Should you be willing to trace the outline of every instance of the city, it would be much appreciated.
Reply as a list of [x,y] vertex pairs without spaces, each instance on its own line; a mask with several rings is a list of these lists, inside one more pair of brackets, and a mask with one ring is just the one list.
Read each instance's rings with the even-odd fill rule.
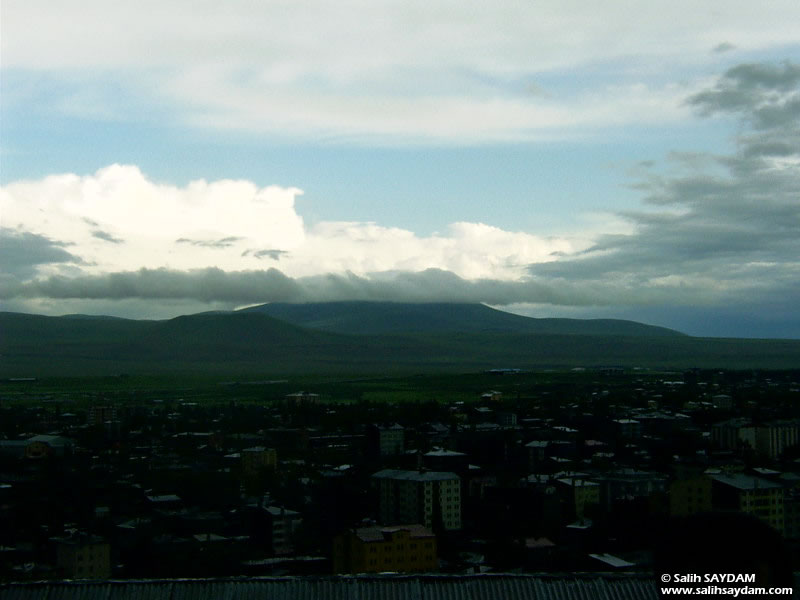
[[454,375],[325,380],[202,381],[192,385],[121,378],[60,380],[8,379],[0,383],[0,573],[3,581],[399,573],[653,573],[654,549],[663,531],[696,514],[748,514],[781,536],[791,568],[797,570],[800,519],[800,372],[694,370],[663,372],[612,367],[528,372],[512,369]]

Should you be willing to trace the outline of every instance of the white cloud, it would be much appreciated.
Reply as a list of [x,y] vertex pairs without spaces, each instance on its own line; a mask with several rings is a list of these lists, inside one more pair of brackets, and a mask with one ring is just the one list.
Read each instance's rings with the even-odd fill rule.
[[[469,142],[524,140],[566,135],[577,128],[671,122],[686,115],[673,98],[689,92],[663,85],[665,71],[680,72],[721,60],[712,48],[731,47],[725,55],[796,44],[798,26],[794,2],[784,0],[758,5],[716,0],[699,5],[690,1],[589,3],[580,0],[540,3],[512,1],[499,6],[477,0],[454,2],[345,0],[341,2],[158,2],[114,3],[86,0],[79,4],[38,0],[8,0],[3,3],[2,65],[23,74],[33,71],[61,82],[67,88],[48,90],[59,97],[43,99],[39,86],[32,86],[35,102],[51,102],[50,109],[99,118],[124,115],[126,97],[174,108],[173,119],[194,126],[309,137],[318,140],[361,142]],[[30,96],[11,89],[5,97],[30,102]],[[104,94],[103,80],[125,94]],[[78,78],[81,88],[69,87]]]
[[71,253],[80,255],[97,272],[146,266],[167,266],[180,269],[202,264],[230,268],[242,267],[233,253],[221,253],[212,246],[199,246],[176,243],[179,238],[213,241],[233,236],[242,237],[237,243],[259,243],[273,248],[290,249],[303,243],[304,231],[302,219],[294,210],[294,200],[300,189],[275,187],[259,188],[251,182],[224,180],[214,182],[194,181],[183,188],[152,182],[135,166],[112,165],[87,176],[70,174],[50,176],[38,181],[14,182],[4,187],[0,199],[3,227],[28,231],[70,244]]
[[[543,238],[520,232],[509,232],[485,224],[455,223],[444,233],[423,237],[407,230],[360,222],[322,222],[307,230],[295,206],[295,198],[302,192],[296,188],[260,187],[249,181],[194,181],[182,187],[151,182],[136,166],[111,165],[91,175],[53,175],[37,181],[14,182],[1,189],[2,225],[7,232],[28,232],[68,250],[79,261],[84,274],[166,268],[180,270],[213,267],[228,270],[261,269],[278,266],[290,276],[311,276],[323,273],[366,273],[389,271],[419,271],[430,268],[444,269],[469,279],[488,277],[509,280],[521,277],[530,263],[552,260],[553,253],[564,253],[585,246],[586,242],[555,238]],[[76,263],[62,260],[36,263],[38,275],[58,275],[75,269]]]
[[179,67],[197,63],[248,64],[257,56],[271,78],[284,81],[322,72],[331,81],[346,82],[392,69],[477,65],[481,71],[508,75],[550,69],[635,54],[684,56],[696,52],[705,54],[724,43],[754,49],[795,42],[798,19],[795,2],[779,0],[763,4],[710,0],[701,6],[689,0],[642,2],[631,0],[594,4],[578,0],[534,4],[516,0],[498,6],[475,0],[428,2],[424,0],[387,1],[345,0],[336,3],[302,0],[255,3],[246,0],[215,2],[142,0],[135,3],[110,3],[99,0],[85,0],[78,5],[61,0],[6,0],[2,5],[6,31],[3,40],[4,63],[12,67],[56,68]]

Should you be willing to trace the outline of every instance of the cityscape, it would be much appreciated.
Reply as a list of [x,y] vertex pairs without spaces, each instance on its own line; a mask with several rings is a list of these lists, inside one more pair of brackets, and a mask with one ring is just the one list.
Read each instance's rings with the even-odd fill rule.
[[791,595],[800,585],[800,9],[797,0],[612,1],[348,0],[104,1],[0,0],[0,600],[588,600]]
[[610,367],[531,372],[511,368],[459,375],[319,381],[307,391],[293,391],[291,380],[220,382],[202,387],[145,388],[132,381],[72,380],[65,389],[37,379],[5,379],[1,387],[0,492],[3,580],[124,579],[401,573],[481,574],[486,573],[651,573],[659,532],[674,521],[698,515],[733,512],[755,518],[780,535],[791,568],[796,569],[800,531],[800,373],[710,370],[663,372]]

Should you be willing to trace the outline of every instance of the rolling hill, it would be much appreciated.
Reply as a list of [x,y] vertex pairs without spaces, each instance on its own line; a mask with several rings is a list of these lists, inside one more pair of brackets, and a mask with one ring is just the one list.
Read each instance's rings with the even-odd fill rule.
[[[629,322],[589,322],[556,319],[531,320],[541,331],[505,330],[511,322],[523,324],[528,320],[480,306],[455,305],[447,316],[447,305],[436,305],[428,314],[418,306],[404,312],[396,305],[395,321],[387,317],[386,333],[366,333],[379,326],[380,307],[349,304],[367,323],[346,334],[287,322],[255,310],[190,315],[162,321],[87,318],[80,316],[49,317],[15,313],[0,313],[0,377],[30,377],[88,375],[197,373],[226,375],[253,374],[347,374],[461,372],[499,368],[529,369],[611,365],[659,368],[686,368],[691,367],[788,369],[800,366],[800,340],[749,340],[694,337]],[[357,319],[339,306],[329,307],[340,323],[357,323]],[[422,324],[440,314],[442,322],[422,331]],[[550,332],[544,326],[565,325],[567,333]],[[409,331],[401,330],[399,319],[410,320]],[[603,328],[622,323],[621,328],[602,334]],[[580,333],[582,323],[588,323],[586,333]]]
[[260,313],[301,326],[331,332],[351,334],[462,333],[526,333],[556,335],[616,335],[653,337],[686,335],[674,330],[625,320],[599,319],[530,318],[505,312],[480,304],[454,303],[408,303],[352,301],[348,302],[306,303],[299,304],[273,303],[246,308],[239,312]]

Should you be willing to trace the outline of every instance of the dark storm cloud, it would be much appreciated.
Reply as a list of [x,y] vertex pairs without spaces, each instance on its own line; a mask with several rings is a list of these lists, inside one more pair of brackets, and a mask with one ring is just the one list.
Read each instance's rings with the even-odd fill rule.
[[797,89],[800,82],[800,65],[787,61],[781,65],[761,64],[744,64],[731,68],[719,80],[713,89],[701,92],[689,98],[688,103],[696,108],[704,115],[708,116],[720,113],[742,114],[758,129],[777,127],[785,123],[795,123],[800,115],[800,97]]
[[489,280],[466,280],[446,271],[431,269],[417,273],[403,272],[377,273],[368,278],[348,273],[341,275],[328,274],[293,279],[276,270],[227,272],[214,268],[189,271],[176,271],[164,269],[142,269],[137,271],[74,277],[54,277],[12,285],[0,285],[0,298],[103,299],[107,300],[136,298],[145,300],[188,299],[209,302],[251,303],[280,301],[293,302],[346,300],[369,300],[485,302],[495,304],[506,304],[532,301],[557,304],[592,303],[600,290],[587,292],[562,284],[551,286],[534,281],[516,282]]
[[65,249],[69,244],[53,240],[48,237],[29,232],[0,227],[0,273],[24,280],[36,275],[37,268],[41,265],[60,263],[85,264],[81,258],[72,254]]
[[178,238],[175,243],[188,244],[199,247],[212,248],[217,248],[221,249],[230,247],[239,241],[243,240],[244,238],[233,236],[226,237],[216,240],[200,240],[184,238]]
[[800,113],[795,109],[800,92],[800,66],[785,62],[781,65],[742,65],[729,70],[712,89],[695,95],[689,100],[704,116],[720,112],[736,113],[750,128],[742,132],[737,140],[737,152],[727,157],[702,154],[676,156],[682,161],[684,174],[664,176],[648,175],[634,187],[643,193],[644,210],[620,213],[634,228],[630,235],[601,235],[587,251],[554,262],[530,266],[530,275],[542,282],[568,281],[577,286],[601,286],[621,304],[658,302],[672,293],[675,302],[766,301],[777,293],[797,296],[800,283]]
[[125,242],[125,240],[118,238],[107,232],[100,230],[92,230],[92,236],[96,238],[115,244],[121,244]]

